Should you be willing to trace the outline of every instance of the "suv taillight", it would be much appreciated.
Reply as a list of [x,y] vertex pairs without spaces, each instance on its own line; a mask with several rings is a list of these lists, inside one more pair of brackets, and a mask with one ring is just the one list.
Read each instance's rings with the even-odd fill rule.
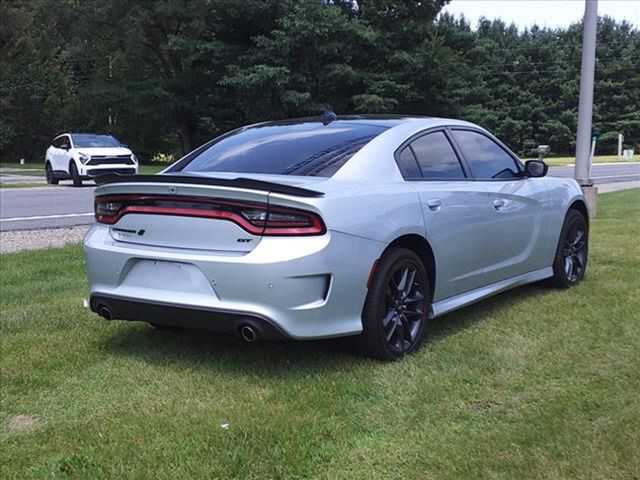
[[99,223],[114,224],[125,215],[129,213],[200,217],[232,221],[253,235],[292,236],[322,235],[326,232],[326,228],[320,216],[313,212],[293,208],[269,205],[265,203],[247,202],[223,199],[213,199],[194,197],[149,195],[103,195],[95,198],[95,218]]

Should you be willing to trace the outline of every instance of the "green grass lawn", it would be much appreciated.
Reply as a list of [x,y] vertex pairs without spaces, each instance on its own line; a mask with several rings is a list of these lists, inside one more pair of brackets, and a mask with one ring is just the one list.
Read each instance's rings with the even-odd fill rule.
[[45,174],[44,169],[44,164],[38,163],[26,163],[23,165],[19,164],[19,162],[0,162],[0,168],[20,169],[20,171],[15,173],[27,176],[40,176],[44,177]]
[[168,164],[152,164],[148,165],[140,165],[139,172],[141,174],[153,174],[157,173],[168,166]]
[[565,292],[537,286],[522,287],[433,321],[429,340],[415,355],[387,364],[352,356],[342,342],[241,344],[238,340],[197,332],[159,332],[143,324],[104,321],[81,307],[87,292],[81,246],[0,256],[1,345],[0,478],[100,478],[377,479],[631,479],[640,477],[640,247],[640,189],[599,195],[599,218],[593,220],[589,269],[583,285]]

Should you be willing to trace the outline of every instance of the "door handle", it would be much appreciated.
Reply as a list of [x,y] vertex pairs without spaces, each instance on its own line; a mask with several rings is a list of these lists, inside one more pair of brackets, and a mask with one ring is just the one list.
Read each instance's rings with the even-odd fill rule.
[[505,201],[502,199],[496,199],[494,200],[493,201],[493,205],[496,210],[498,210],[502,209],[505,205]]
[[433,211],[437,211],[441,208],[442,204],[442,203],[440,199],[428,199],[426,203],[427,203],[428,208]]

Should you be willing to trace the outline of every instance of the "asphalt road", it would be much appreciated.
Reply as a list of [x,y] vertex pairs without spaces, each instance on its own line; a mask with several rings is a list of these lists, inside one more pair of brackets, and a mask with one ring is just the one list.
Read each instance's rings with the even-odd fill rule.
[[93,223],[93,186],[89,186],[78,188],[66,185],[60,185],[56,187],[17,188],[0,188],[0,231],[52,228],[88,224]]
[[[93,222],[93,193],[94,187],[90,186],[75,188],[66,184],[55,187],[29,188],[6,188],[0,189],[0,231],[37,229],[63,227],[89,224]],[[630,162],[615,164],[593,164],[592,169],[592,178],[596,185],[600,185],[626,181],[640,180],[640,162]],[[549,176],[572,177],[574,172],[573,167],[550,167]]]
[[[594,184],[597,185],[627,181],[640,180],[640,162],[629,162],[627,163],[592,164],[591,175]],[[564,166],[562,167],[551,167],[547,176],[568,177],[574,177],[574,166]]]

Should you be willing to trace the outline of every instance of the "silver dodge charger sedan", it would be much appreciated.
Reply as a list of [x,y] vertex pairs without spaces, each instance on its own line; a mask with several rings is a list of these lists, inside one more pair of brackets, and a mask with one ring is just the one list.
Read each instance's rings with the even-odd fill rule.
[[394,359],[418,349],[428,331],[430,319],[516,286],[547,279],[561,289],[578,284],[585,274],[588,249],[588,212],[582,192],[574,179],[546,178],[547,165],[534,159],[523,164],[506,146],[481,127],[465,121],[437,118],[362,116],[337,117],[326,114],[320,117],[261,123],[231,131],[199,147],[157,175],[100,175],[95,192],[95,222],[84,239],[91,309],[106,319],[138,320],[160,327],[196,328],[238,335],[245,339],[313,339],[353,335],[364,354],[383,359]]

